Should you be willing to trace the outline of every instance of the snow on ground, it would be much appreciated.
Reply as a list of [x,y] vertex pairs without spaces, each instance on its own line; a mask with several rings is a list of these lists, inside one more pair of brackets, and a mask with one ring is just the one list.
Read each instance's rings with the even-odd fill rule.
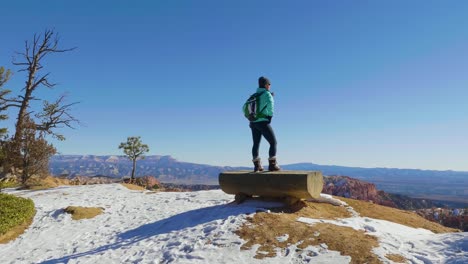
[[364,230],[370,235],[378,237],[380,246],[373,251],[377,255],[383,257],[388,254],[399,254],[414,263],[468,263],[468,233],[435,234],[428,230],[413,228],[384,220],[374,219],[366,217],[355,217],[337,220],[312,219],[308,218],[300,217],[298,221],[310,224],[319,223],[328,223],[336,225],[350,227],[359,230]]
[[[297,251],[294,244],[288,250],[279,251],[278,257],[259,260],[254,258],[257,247],[247,250],[239,250],[244,241],[234,233],[247,217],[258,211],[264,211],[281,205],[271,202],[248,201],[240,205],[232,204],[233,196],[225,194],[220,190],[192,192],[166,192],[154,193],[129,190],[118,184],[103,185],[70,186],[41,191],[17,191],[10,188],[5,192],[33,199],[37,210],[33,223],[27,231],[17,239],[7,244],[0,244],[0,263],[309,263],[349,263],[350,258],[328,249],[326,245],[315,247],[309,247],[302,251]],[[403,255],[413,263],[468,263],[468,233],[434,234],[427,230],[411,228],[386,221],[360,217],[353,213],[353,217],[336,221],[301,218],[297,220],[306,223],[327,222],[363,230],[380,238],[380,247],[375,249],[375,253],[381,256],[391,253]],[[62,210],[69,205],[79,206],[100,207],[105,209],[103,214],[94,218],[75,221]],[[287,233],[277,239],[287,239]],[[331,197],[324,195],[324,200],[331,200]]]

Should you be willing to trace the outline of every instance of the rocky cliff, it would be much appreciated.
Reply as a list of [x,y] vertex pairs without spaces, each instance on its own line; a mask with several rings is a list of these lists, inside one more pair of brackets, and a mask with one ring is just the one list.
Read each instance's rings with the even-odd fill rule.
[[431,200],[416,199],[401,195],[390,194],[380,190],[378,190],[374,184],[346,176],[326,176],[324,179],[324,185],[322,193],[332,194],[332,195],[361,200],[368,201],[378,204],[402,209],[411,210],[421,208],[428,208],[436,205]]

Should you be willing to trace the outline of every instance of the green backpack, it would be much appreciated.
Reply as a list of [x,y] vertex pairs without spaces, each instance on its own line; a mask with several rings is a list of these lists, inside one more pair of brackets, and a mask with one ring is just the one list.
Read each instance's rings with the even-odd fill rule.
[[260,96],[266,91],[259,93],[255,93],[250,96],[244,104],[243,107],[243,112],[245,117],[251,122],[256,121],[258,118],[265,117],[262,112],[265,110],[266,106],[262,109],[260,110],[258,109],[260,105]]

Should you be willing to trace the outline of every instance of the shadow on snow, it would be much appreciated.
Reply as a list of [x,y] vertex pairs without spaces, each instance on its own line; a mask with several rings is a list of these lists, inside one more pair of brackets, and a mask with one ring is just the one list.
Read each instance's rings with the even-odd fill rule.
[[174,231],[178,231],[218,220],[225,220],[231,216],[254,213],[259,208],[256,203],[246,203],[239,205],[231,204],[219,205],[187,211],[153,223],[146,224],[132,230],[129,230],[117,235],[117,242],[99,247],[95,249],[58,258],[45,261],[40,263],[46,264],[61,263],[82,257],[98,254],[110,250],[114,250],[132,245],[146,239],[163,234],[168,234]]

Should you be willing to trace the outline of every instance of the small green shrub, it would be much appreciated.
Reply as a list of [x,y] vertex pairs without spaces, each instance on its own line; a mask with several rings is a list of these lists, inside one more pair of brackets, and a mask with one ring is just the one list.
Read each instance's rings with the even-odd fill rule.
[[18,197],[8,194],[0,193],[0,235],[4,234],[11,229],[17,226],[22,224],[27,221],[30,221],[34,217],[35,213],[35,209],[33,201],[30,199]]

